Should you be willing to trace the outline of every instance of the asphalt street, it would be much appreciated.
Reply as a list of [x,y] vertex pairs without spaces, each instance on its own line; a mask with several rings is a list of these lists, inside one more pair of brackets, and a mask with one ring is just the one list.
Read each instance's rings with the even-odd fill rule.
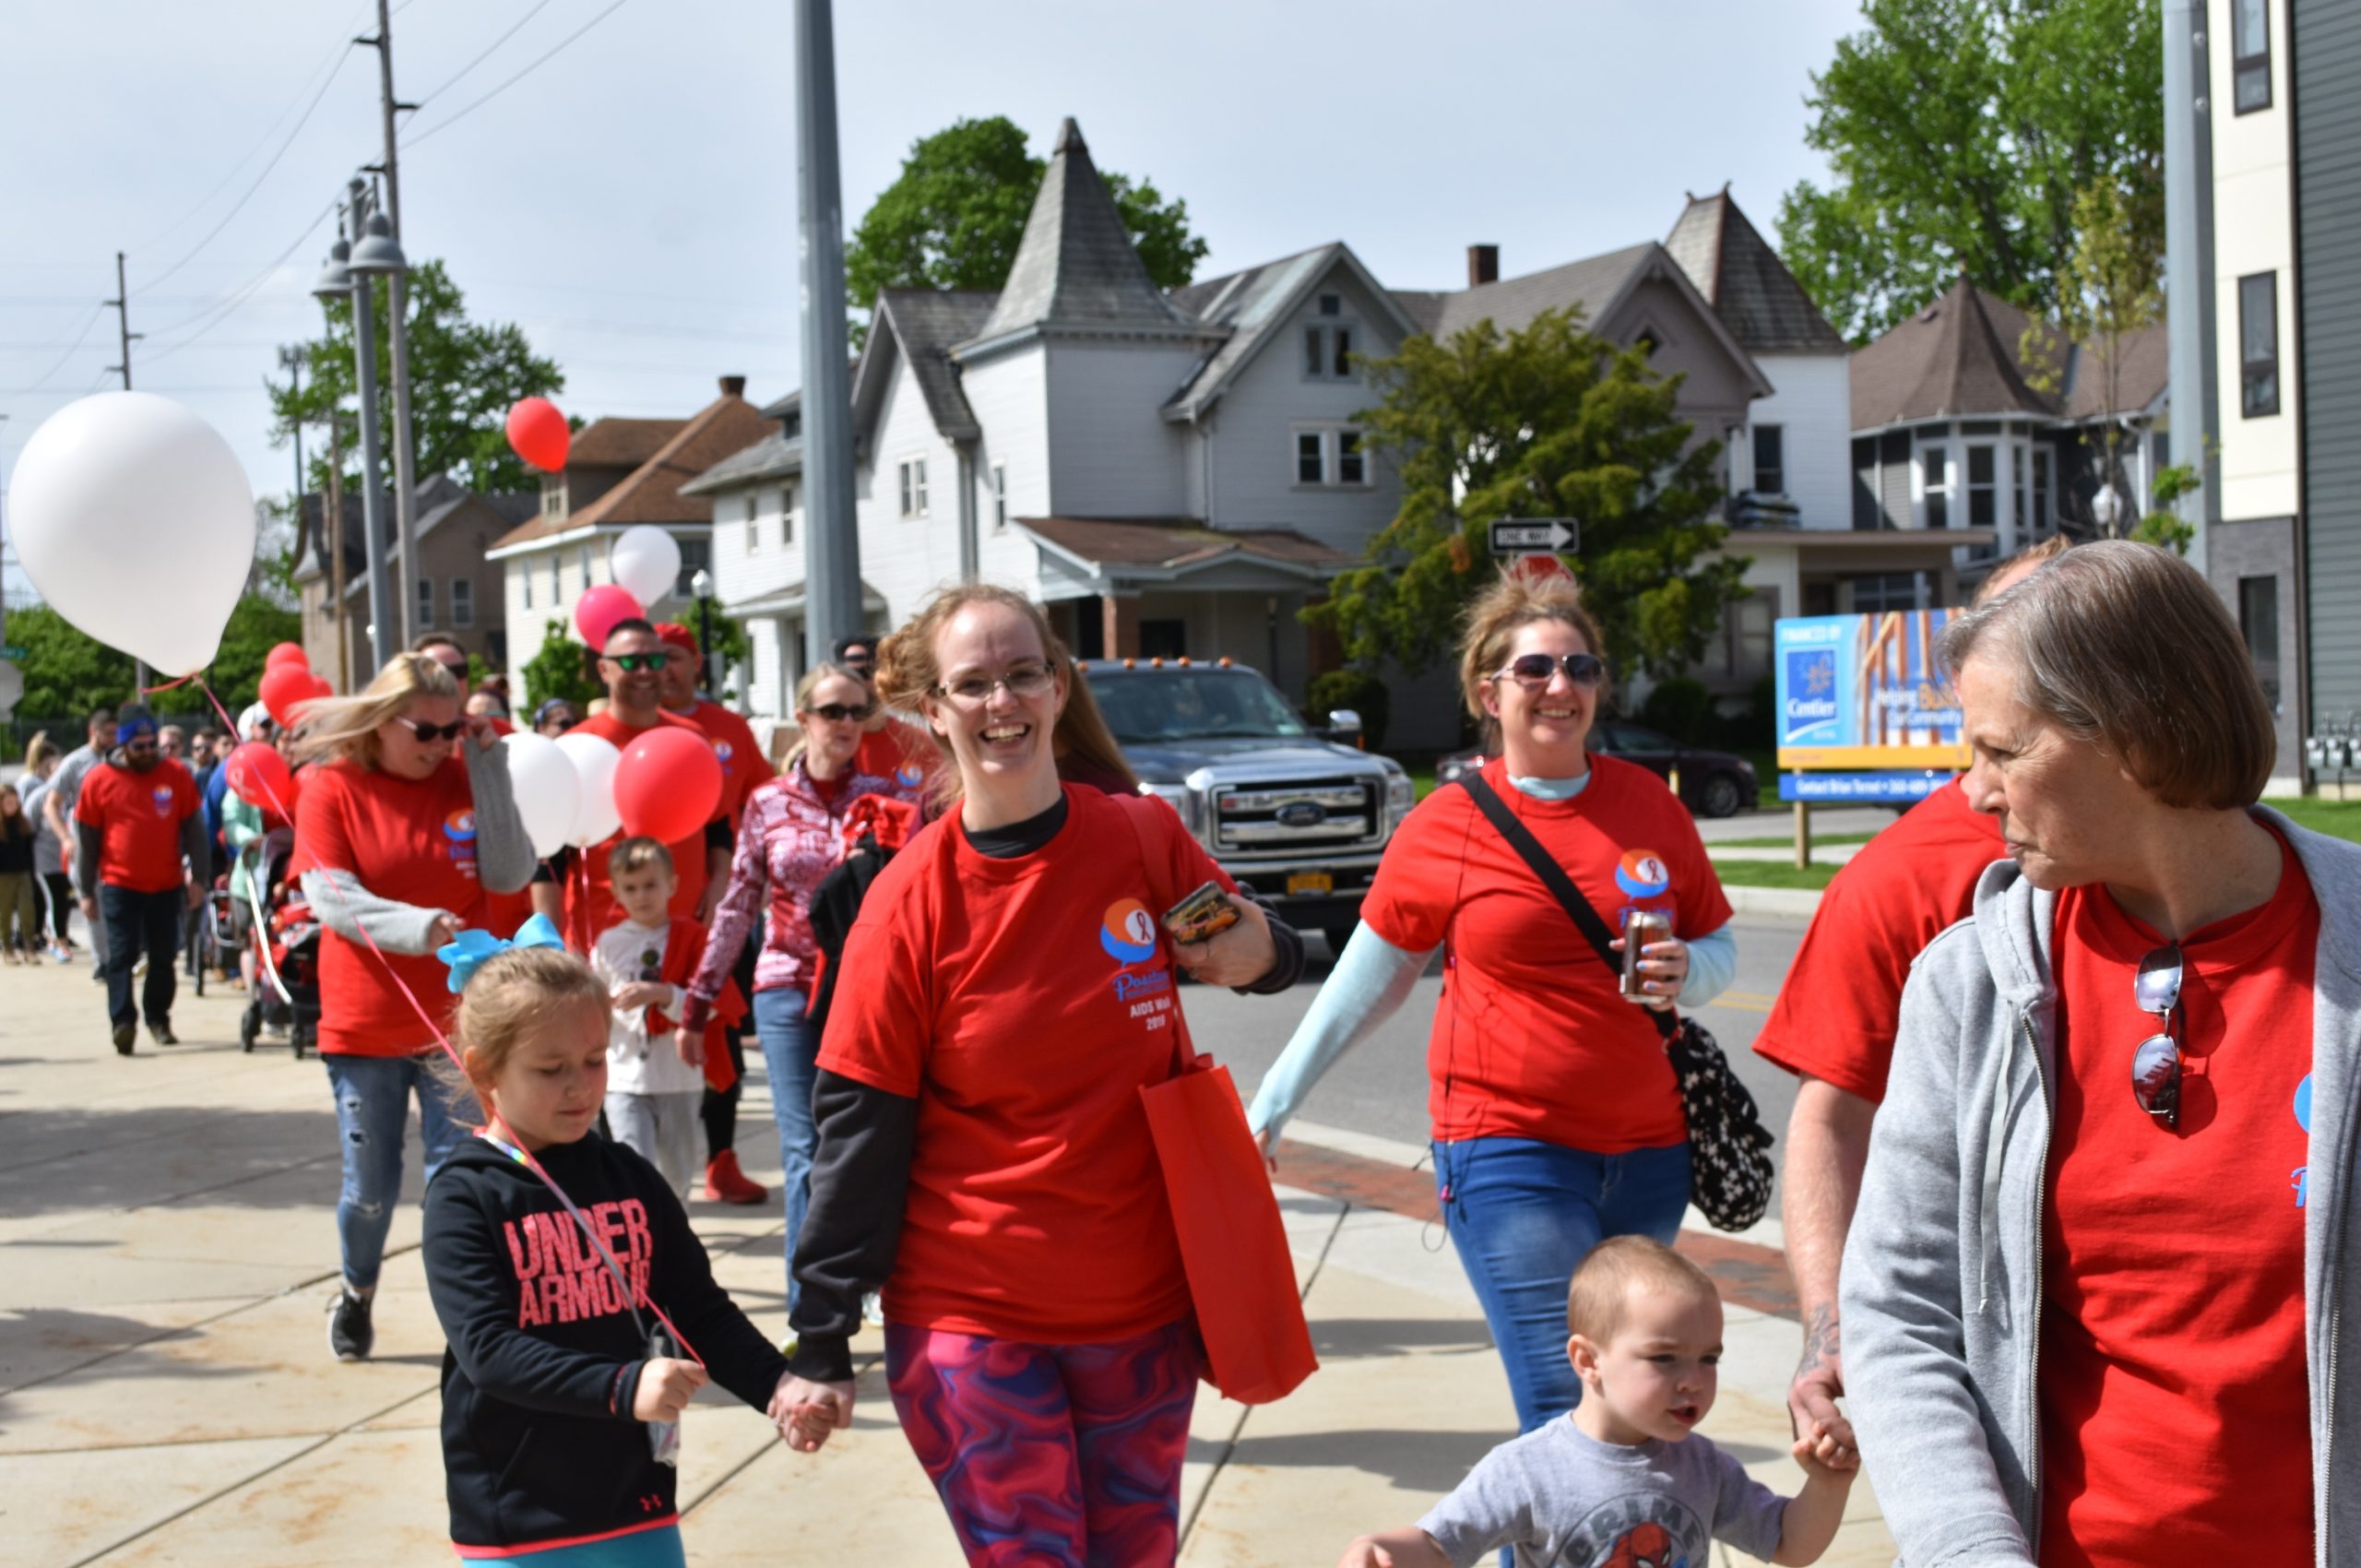
[[[1428,1142],[1426,1048],[1441,984],[1439,964],[1419,980],[1410,1002],[1360,1047],[1339,1061],[1309,1096],[1298,1115],[1306,1121],[1410,1144]],[[1734,923],[1739,957],[1736,978],[1722,997],[1696,1016],[1715,1037],[1756,1100],[1765,1124],[1782,1137],[1795,1094],[1792,1076],[1755,1056],[1750,1049],[1804,932],[1805,921],[1741,916]],[[1312,956],[1304,980],[1286,995],[1258,998],[1192,984],[1182,993],[1195,1046],[1228,1067],[1241,1094],[1250,1098],[1308,1009],[1331,964],[1323,939],[1309,935]],[[1596,962],[1569,931],[1570,952],[1578,961]]]

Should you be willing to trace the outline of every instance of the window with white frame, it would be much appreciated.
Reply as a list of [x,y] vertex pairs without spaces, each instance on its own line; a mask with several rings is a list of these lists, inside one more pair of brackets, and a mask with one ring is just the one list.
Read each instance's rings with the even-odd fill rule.
[[433,580],[421,575],[417,581],[418,624],[423,628],[433,628],[435,624],[435,593]]
[[2035,538],[2046,537],[2054,530],[2054,503],[2052,484],[2052,454],[2047,446],[2036,445],[2032,452],[2031,510],[2032,528]]
[[582,582],[585,591],[593,585],[593,552],[591,547],[586,544],[580,550],[580,563]]
[[541,477],[540,487],[541,516],[546,519],[554,522],[563,521],[568,514],[567,500],[564,480],[563,474],[547,474]]
[[1365,488],[1369,483],[1368,458],[1362,433],[1356,427],[1343,425],[1299,426],[1293,434],[1296,484],[1299,487]]
[[898,467],[900,514],[905,518],[923,517],[929,514],[927,464],[923,458],[902,462]]
[[1726,674],[1745,679],[1759,676],[1773,670],[1774,626],[1777,618],[1778,588],[1768,587],[1753,589],[1726,605],[1723,617],[1721,654]]
[[451,585],[451,625],[453,629],[470,629],[474,626],[473,605],[473,585],[470,579],[463,576],[453,578]]
[[761,544],[757,501],[750,493],[742,499],[744,514],[743,523],[745,553],[752,555],[760,552]]
[[1864,576],[1853,580],[1853,611],[1857,613],[1877,613],[1893,611],[1908,611],[1926,607],[1919,574],[1898,573]]
[[2269,28],[2269,0],[2232,0],[2231,19],[2234,90],[2234,113],[2237,115],[2266,109],[2272,106],[2271,61]]
[[1322,296],[1323,320],[1304,327],[1304,378],[1318,381],[1351,381],[1358,376],[1351,359],[1357,349],[1354,324],[1325,309],[1329,302],[1338,300],[1337,295]]
[[1752,437],[1754,472],[1752,489],[1757,493],[1767,495],[1783,495],[1786,490],[1784,459],[1784,427],[1776,424],[1761,424],[1753,427]]
[[1998,486],[1996,448],[1989,445],[1975,445],[1966,449],[1968,527],[1981,529],[1996,528]]
[[1004,465],[994,465],[991,471],[992,504],[993,532],[1005,531],[1008,520],[1006,475]]
[[521,598],[520,608],[530,610],[533,606],[533,598],[531,574],[528,562],[517,574],[521,588]]
[[711,543],[701,537],[676,540],[681,557],[681,565],[673,590],[673,595],[685,602],[695,600],[694,579],[698,572],[709,570],[711,564]]
[[790,484],[782,487],[780,493],[779,541],[783,549],[794,543],[794,511],[796,500],[796,488]]
[[1922,494],[1925,528],[1944,529],[1949,527],[1950,483],[1946,447],[1928,446],[1921,452]]
[[552,552],[549,564],[549,579],[552,609],[561,607],[563,602],[562,590],[562,560],[559,554]]

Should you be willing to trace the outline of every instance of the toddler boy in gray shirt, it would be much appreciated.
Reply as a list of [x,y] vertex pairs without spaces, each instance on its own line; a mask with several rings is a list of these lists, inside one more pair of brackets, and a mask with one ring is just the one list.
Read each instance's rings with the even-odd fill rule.
[[1417,1526],[1360,1538],[1347,1551],[1338,1568],[1470,1568],[1496,1547],[1513,1547],[1517,1568],[1704,1568],[1715,1538],[1774,1563],[1800,1566],[1817,1562],[1834,1536],[1859,1457],[1819,1422],[1793,1446],[1807,1479],[1799,1495],[1788,1501],[1748,1477],[1737,1460],[1694,1431],[1715,1398],[1724,1318],[1717,1289],[1701,1268],[1652,1239],[1623,1235],[1601,1242],[1575,1271],[1569,1295],[1569,1353],[1586,1395],[1573,1412],[1495,1449]]

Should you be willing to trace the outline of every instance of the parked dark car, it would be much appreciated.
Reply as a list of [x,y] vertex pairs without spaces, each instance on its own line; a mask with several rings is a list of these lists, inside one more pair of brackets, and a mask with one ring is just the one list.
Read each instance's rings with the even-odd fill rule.
[[[1668,779],[1678,771],[1679,799],[1698,816],[1726,818],[1757,802],[1758,778],[1750,762],[1732,753],[1684,746],[1660,732],[1626,720],[1608,719],[1594,724],[1589,750],[1640,765]],[[1439,758],[1436,769],[1438,784],[1448,783],[1479,766],[1488,754],[1482,748],[1473,748]]]

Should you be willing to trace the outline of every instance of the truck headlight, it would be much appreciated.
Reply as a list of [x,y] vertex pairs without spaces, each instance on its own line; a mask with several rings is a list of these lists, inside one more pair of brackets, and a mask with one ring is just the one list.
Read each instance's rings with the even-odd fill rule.
[[1202,814],[1199,796],[1186,785],[1144,782],[1138,786],[1142,794],[1163,800],[1173,809],[1192,836],[1202,837]]
[[1386,807],[1389,828],[1398,826],[1417,802],[1415,785],[1406,773],[1396,772],[1389,774],[1386,782]]

